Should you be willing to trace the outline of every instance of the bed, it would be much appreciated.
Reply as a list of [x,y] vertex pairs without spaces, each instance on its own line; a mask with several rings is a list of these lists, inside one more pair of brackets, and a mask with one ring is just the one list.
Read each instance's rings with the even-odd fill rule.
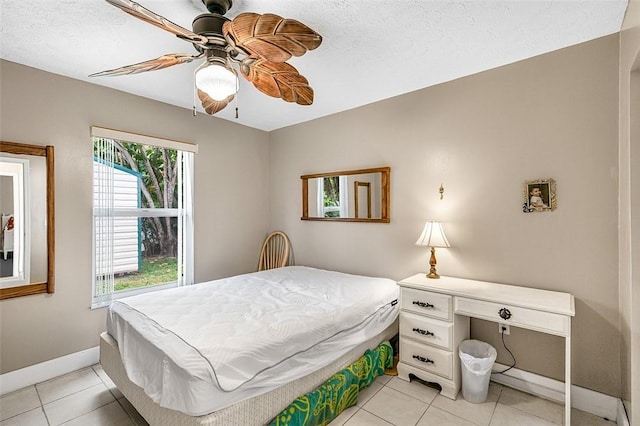
[[100,338],[100,361],[105,371],[142,416],[152,425],[260,425],[268,423],[296,398],[317,388],[334,374],[359,359],[367,349],[375,349],[381,342],[397,335],[398,287],[393,280],[354,275],[300,266],[289,266],[119,300],[112,303],[107,314],[107,330]]

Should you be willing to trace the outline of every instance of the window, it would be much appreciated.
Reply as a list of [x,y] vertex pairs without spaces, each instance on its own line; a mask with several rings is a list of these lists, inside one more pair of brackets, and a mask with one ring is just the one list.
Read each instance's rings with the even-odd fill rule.
[[92,307],[104,306],[114,299],[139,293],[193,283],[193,206],[192,193],[193,171],[193,156],[197,149],[196,145],[132,134],[92,126],[93,152],[93,253],[94,263]]
[[348,217],[347,177],[345,176],[331,176],[318,179],[318,217]]

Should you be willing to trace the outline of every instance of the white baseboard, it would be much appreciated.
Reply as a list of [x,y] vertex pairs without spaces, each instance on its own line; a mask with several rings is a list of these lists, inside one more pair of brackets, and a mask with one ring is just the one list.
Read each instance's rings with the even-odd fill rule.
[[10,392],[45,381],[70,372],[99,363],[99,346],[91,348],[47,361],[0,375],[0,396]]
[[[492,374],[491,380],[515,389],[564,404],[564,390],[565,386],[564,382],[542,376],[514,368],[503,374]],[[572,385],[571,388],[571,406],[579,410],[601,417],[606,418],[612,421],[616,421],[618,414],[618,403],[621,399],[592,390]],[[502,371],[509,367],[495,362],[493,371]]]

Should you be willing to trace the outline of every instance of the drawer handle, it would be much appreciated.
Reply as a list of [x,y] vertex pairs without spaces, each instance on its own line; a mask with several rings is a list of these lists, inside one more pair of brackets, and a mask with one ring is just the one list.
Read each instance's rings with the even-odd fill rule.
[[413,358],[421,362],[426,363],[434,364],[434,361],[428,358],[423,357],[418,355],[413,355]]
[[499,311],[499,316],[503,319],[507,320],[511,318],[512,315],[508,308],[501,308]]
[[434,306],[435,305],[426,302],[418,301],[413,301],[412,303],[415,305],[425,308],[433,308]]
[[422,335],[431,336],[435,336],[433,332],[427,330],[423,330],[419,328],[413,328],[413,331]]

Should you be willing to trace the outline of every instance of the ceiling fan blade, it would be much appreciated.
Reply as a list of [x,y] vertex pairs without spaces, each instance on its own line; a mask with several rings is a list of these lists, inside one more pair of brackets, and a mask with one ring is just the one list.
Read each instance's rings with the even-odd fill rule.
[[253,56],[273,62],[284,62],[294,56],[301,56],[309,50],[317,48],[322,43],[322,36],[299,21],[291,19],[286,19],[274,14],[242,13],[232,20],[225,23],[223,27],[223,32],[226,37],[231,39],[235,45],[247,51]]
[[159,15],[147,9],[141,5],[131,0],[106,0],[107,2],[116,7],[131,15],[155,26],[170,32],[181,38],[191,42],[203,45],[207,43],[208,41],[207,37],[195,33],[178,25]]
[[288,102],[294,102],[300,105],[311,105],[313,102],[314,93],[312,88],[308,85],[308,80],[297,71],[294,67],[287,63],[281,62],[272,62],[258,59],[247,67],[241,67],[243,74],[257,89],[263,93],[273,97],[280,98]]
[[231,95],[225,99],[221,101],[215,100],[208,95],[203,91],[198,89],[197,91],[199,99],[200,99],[203,107],[208,114],[212,115],[220,111],[226,107],[233,99],[235,95]]
[[110,70],[100,72],[89,75],[89,77],[110,76],[116,76],[134,74],[166,68],[174,65],[192,62],[194,60],[204,56],[204,54],[194,55],[176,53],[172,54],[167,54],[155,59],[150,60]]

